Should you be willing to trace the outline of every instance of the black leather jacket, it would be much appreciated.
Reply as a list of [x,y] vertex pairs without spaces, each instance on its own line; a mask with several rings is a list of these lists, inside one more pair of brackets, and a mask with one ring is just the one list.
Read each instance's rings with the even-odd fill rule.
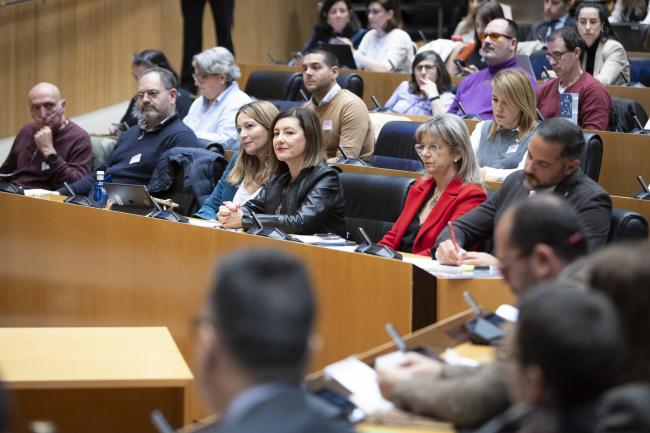
[[243,228],[257,227],[251,216],[251,212],[254,212],[264,227],[274,227],[291,234],[335,233],[344,237],[346,233],[344,217],[344,198],[337,171],[323,162],[313,167],[303,169],[295,181],[291,181],[289,171],[273,175],[266,186],[260,192],[257,197],[242,205],[243,218],[242,223]]

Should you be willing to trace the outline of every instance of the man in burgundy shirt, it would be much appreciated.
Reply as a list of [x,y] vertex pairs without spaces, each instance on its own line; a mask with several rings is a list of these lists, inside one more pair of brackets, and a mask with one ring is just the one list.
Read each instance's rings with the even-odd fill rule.
[[53,190],[60,188],[64,182],[73,182],[88,174],[92,167],[92,150],[89,134],[64,116],[65,102],[61,97],[59,89],[51,83],[39,83],[31,89],[28,95],[29,109],[33,122],[23,127],[17,135],[7,158],[0,168],[0,179],[10,181],[25,188],[39,188]]
[[538,107],[544,118],[556,117],[560,116],[560,93],[569,93],[578,94],[578,125],[583,129],[607,131],[611,110],[611,98],[606,87],[591,75],[583,70],[581,66],[581,57],[586,51],[586,45],[574,27],[565,27],[553,32],[548,40],[548,51],[547,58],[557,77],[546,82],[540,88],[538,96]]

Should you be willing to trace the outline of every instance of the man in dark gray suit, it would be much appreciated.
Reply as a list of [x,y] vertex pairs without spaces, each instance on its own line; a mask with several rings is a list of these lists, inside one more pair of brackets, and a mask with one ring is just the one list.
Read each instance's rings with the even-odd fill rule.
[[569,15],[569,11],[571,4],[571,0],[544,0],[543,4],[544,8],[544,21],[534,24],[526,40],[533,40],[545,42],[553,31],[560,28],[574,26],[575,22],[574,18]]
[[316,308],[309,278],[303,266],[295,259],[279,251],[262,251],[244,250],[224,259],[220,263],[212,289],[201,315],[197,318],[198,334],[196,370],[198,383],[209,408],[222,414],[219,421],[200,430],[201,433],[235,432],[239,433],[280,432],[287,433],[310,432],[336,433],[350,431],[348,426],[325,418],[308,404],[300,385],[309,357],[309,344]]
[[605,244],[608,237],[611,215],[611,200],[607,192],[580,170],[580,158],[585,144],[582,131],[574,124],[563,118],[550,118],[541,123],[529,144],[524,169],[516,172],[509,176],[498,191],[480,206],[452,222],[456,240],[455,245],[448,228],[441,232],[432,250],[432,255],[442,264],[498,265],[498,260],[490,253],[466,251],[465,249],[491,239],[495,225],[508,207],[518,200],[542,192],[551,192],[567,201],[577,212],[580,223],[584,229],[588,247],[592,250]]

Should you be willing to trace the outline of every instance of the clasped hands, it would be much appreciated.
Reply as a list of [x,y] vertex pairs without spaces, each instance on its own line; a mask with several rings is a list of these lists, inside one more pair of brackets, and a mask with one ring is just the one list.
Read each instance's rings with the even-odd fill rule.
[[225,201],[219,208],[217,215],[217,219],[219,223],[226,227],[231,228],[241,228],[242,224],[243,214],[240,205],[235,204],[229,201]]

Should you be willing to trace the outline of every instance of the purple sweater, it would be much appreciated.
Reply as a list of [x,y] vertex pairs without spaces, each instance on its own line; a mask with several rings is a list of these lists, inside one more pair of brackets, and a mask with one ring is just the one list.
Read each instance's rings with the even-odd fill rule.
[[47,163],[43,155],[38,149],[34,141],[36,126],[31,123],[22,128],[17,135],[7,158],[0,168],[0,174],[16,173],[7,179],[25,188],[39,188],[51,190],[56,190],[63,186],[63,182],[74,182],[89,173],[92,167],[92,151],[90,138],[87,132],[71,121],[63,128],[53,132],[53,145],[58,157],[52,164]]
[[492,89],[489,81],[501,70],[508,68],[514,68],[521,69],[528,77],[536,93],[538,88],[535,78],[527,72],[517,63],[515,57],[500,65],[496,66],[490,66],[466,77],[462,80],[456,93],[456,98],[447,112],[463,115],[458,106],[458,100],[462,104],[467,114],[472,114],[480,116],[484,120],[492,119],[493,115],[491,102],[492,98]]

